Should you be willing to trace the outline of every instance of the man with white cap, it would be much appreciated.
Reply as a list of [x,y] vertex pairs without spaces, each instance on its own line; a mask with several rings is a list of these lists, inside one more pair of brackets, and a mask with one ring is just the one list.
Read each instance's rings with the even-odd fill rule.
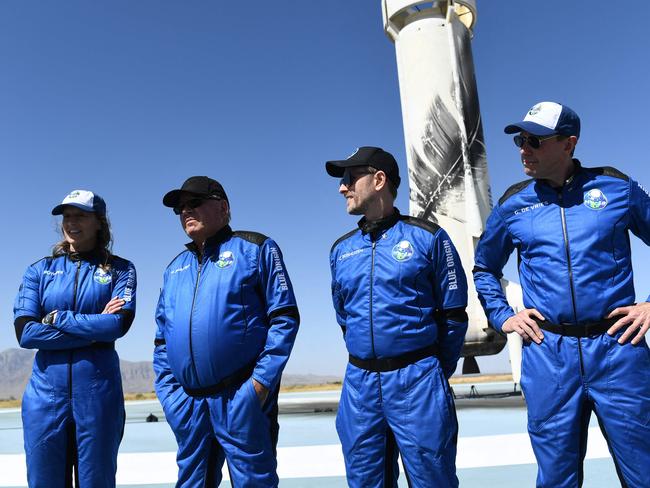
[[[539,467],[537,487],[581,487],[590,415],[595,412],[615,463],[622,486],[650,487],[650,353],[644,336],[650,326],[650,302],[635,303],[629,235],[630,231],[650,246],[650,196],[638,183],[612,167],[585,168],[572,156],[580,135],[580,121],[576,113],[567,106],[552,102],[541,102],[531,108],[522,122],[508,125],[504,132],[514,135],[526,175],[532,178],[510,187],[495,205],[476,249],[474,275],[477,291],[492,327],[503,333],[518,333],[524,340],[521,384],[528,406],[528,430]],[[516,314],[508,304],[500,283],[503,268],[514,249],[518,255],[518,267],[525,309]]]

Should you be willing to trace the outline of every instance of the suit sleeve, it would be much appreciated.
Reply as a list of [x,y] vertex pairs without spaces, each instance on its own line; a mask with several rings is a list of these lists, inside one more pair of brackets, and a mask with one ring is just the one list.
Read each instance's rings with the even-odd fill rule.
[[277,244],[271,239],[267,239],[260,248],[259,273],[260,287],[266,309],[269,325],[265,346],[258,358],[252,377],[266,387],[272,390],[279,382],[283,370],[291,352],[299,326],[299,314],[291,283],[283,261],[282,254]]
[[336,282],[336,257],[333,252],[330,257],[330,266],[332,279],[331,284],[332,299],[337,322],[341,328],[344,336],[346,333],[346,324],[347,314],[344,307],[344,300],[342,295],[340,283]]
[[479,299],[484,309],[490,325],[500,332],[504,322],[515,313],[508,303],[502,288],[500,280],[503,275],[502,271],[515,247],[507,227],[500,214],[498,205],[493,210],[487,221],[485,230],[480,239],[475,252],[475,266],[473,270],[473,276]]
[[[634,180],[630,179],[630,230],[647,245],[650,246],[650,194]],[[645,300],[650,302],[650,296]]]
[[168,360],[165,331],[166,318],[164,296],[164,286],[160,293],[155,313],[156,329],[154,344],[153,363],[153,367],[155,375],[155,389],[161,404],[165,405],[165,400],[182,387],[173,375]]
[[41,267],[40,262],[29,267],[25,273],[14,304],[14,323],[17,339],[21,347],[29,349],[58,350],[84,347],[92,344],[92,341],[66,333],[41,322],[44,315],[41,306],[40,285]]
[[466,310],[468,297],[467,292],[467,280],[458,254],[449,236],[444,230],[440,229],[436,234],[433,245],[432,256],[434,269],[433,280],[433,287],[435,295],[438,299],[436,320],[438,327],[439,357],[444,374],[448,378],[453,374],[460,356],[468,324]]
[[101,342],[111,342],[123,336],[129,330],[135,315],[136,279],[136,271],[132,263],[128,262],[126,266],[115,269],[116,280],[113,290],[112,297],[118,297],[125,300],[125,304],[120,312],[113,314],[104,314],[100,313],[86,314],[71,311],[58,311],[53,327],[61,331],[82,339]]

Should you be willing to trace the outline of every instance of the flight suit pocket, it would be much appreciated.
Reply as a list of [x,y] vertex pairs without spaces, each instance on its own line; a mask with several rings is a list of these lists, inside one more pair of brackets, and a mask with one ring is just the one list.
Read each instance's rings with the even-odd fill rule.
[[[603,335],[608,347],[607,356],[607,388],[610,401],[619,403],[619,409],[624,410],[627,415],[641,423],[645,427],[650,426],[650,405],[642,399],[650,399],[650,350],[644,337],[640,343],[633,345],[629,342],[620,345],[617,341],[624,331],[622,330],[613,336]],[[623,397],[629,397],[630,401],[622,403],[618,400]]]
[[[408,407],[406,414],[401,420],[399,429],[395,432],[397,437],[406,435],[417,448],[413,452],[416,460],[424,466],[433,464],[436,470],[448,465],[455,456],[455,447],[458,427],[452,395],[447,381],[436,358],[429,363],[428,370],[417,382],[413,383],[406,396]],[[418,363],[407,366],[412,370]],[[420,376],[417,371],[415,376]]]
[[234,393],[234,394],[228,401],[228,420],[227,424],[229,433],[239,441],[251,446],[258,448],[265,448],[269,443],[270,436],[269,421],[267,417],[264,413],[251,379],[247,379]]
[[547,333],[543,342],[539,345],[534,343],[524,344],[522,352],[522,364],[521,385],[527,405],[529,430],[536,432],[542,430],[549,419],[555,415],[561,407],[558,403],[562,402],[561,387],[558,375],[560,369],[551,339]]

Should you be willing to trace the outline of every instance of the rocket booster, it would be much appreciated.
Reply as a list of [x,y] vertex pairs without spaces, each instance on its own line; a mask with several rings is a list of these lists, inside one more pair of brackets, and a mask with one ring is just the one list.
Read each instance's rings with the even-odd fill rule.
[[407,0],[382,0],[384,30],[395,45],[408,167],[411,215],[436,222],[448,232],[458,251],[468,277],[469,293],[468,313],[469,326],[463,351],[464,357],[499,353],[507,341],[488,327],[487,320],[478,300],[471,275],[474,264],[474,250],[492,207],[486,156],[471,47],[472,30],[476,17],[475,0],[442,0],[430,2]]

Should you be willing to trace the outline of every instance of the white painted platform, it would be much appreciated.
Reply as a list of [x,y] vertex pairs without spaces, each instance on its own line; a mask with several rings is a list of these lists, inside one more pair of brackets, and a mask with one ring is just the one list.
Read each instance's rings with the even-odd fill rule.
[[[535,460],[527,434],[516,434],[494,435],[460,438],[458,446],[457,469],[507,466],[525,464],[534,464]],[[346,476],[340,444],[323,445],[286,447],[278,448],[278,474],[281,479],[340,477]],[[176,480],[177,472],[175,460],[175,452],[120,453],[118,457],[117,483],[121,485],[173,484]],[[0,475],[2,486],[27,487],[24,454],[0,454]],[[590,428],[587,459],[597,459],[610,457],[606,443],[598,428]],[[228,470],[224,468],[224,479],[228,479]]]
[[[483,488],[488,485],[503,488],[519,488],[535,485],[536,466],[526,429],[526,412],[520,397],[501,400],[463,400],[458,402],[459,438],[457,462],[457,472],[461,488]],[[279,415],[280,435],[278,447],[278,474],[283,488],[342,488],[347,486],[342,454],[335,428],[335,415],[323,406],[337,405],[338,391],[281,394],[280,399],[281,411],[297,413]],[[127,402],[127,421],[118,459],[118,486],[124,488],[148,487],[153,488],[172,488],[176,482],[177,470],[175,459],[176,443],[158,401]],[[0,487],[27,487],[20,412],[16,409],[0,410]],[[605,441],[597,426],[596,419],[592,418],[589,434],[584,486],[591,488],[609,488],[619,485]],[[512,391],[512,384],[495,384],[476,385],[481,394]],[[151,413],[159,417],[160,423],[146,423],[144,419]],[[400,476],[399,487],[406,487],[405,476]],[[457,387],[457,393],[462,395],[468,387]],[[323,413],[298,413],[302,411],[318,411]],[[228,479],[227,469],[224,469],[224,479]]]

